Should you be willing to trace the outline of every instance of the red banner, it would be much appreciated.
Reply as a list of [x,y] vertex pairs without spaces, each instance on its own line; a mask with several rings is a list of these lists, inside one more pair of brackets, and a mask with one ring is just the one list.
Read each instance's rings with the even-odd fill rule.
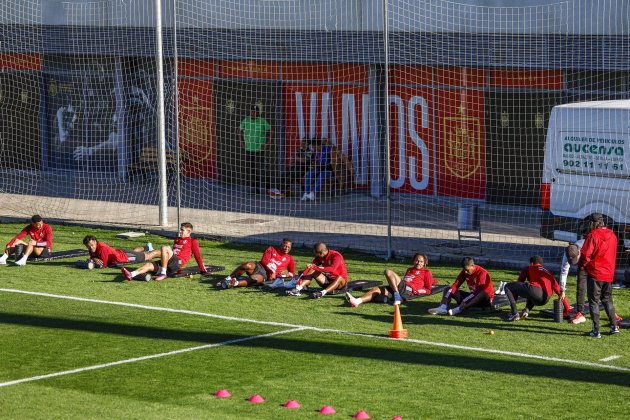
[[271,61],[257,61],[251,60],[249,61],[221,61],[219,64],[219,69],[220,77],[225,78],[243,78],[266,79],[280,79],[280,67],[279,63]]
[[486,86],[486,72],[482,69],[462,67],[442,67],[435,69],[435,85],[450,86],[473,87],[481,87]]
[[390,164],[391,186],[394,191],[427,194],[433,194],[434,190],[433,159],[433,127],[431,90],[427,88],[392,87],[390,91],[389,117],[390,121]]
[[438,170],[438,194],[442,196],[451,196],[484,199],[486,194],[485,190],[486,178],[485,158],[486,154],[485,148],[484,103],[484,93],[480,90],[435,90],[437,118],[436,124],[437,142],[437,151],[436,162]]
[[513,69],[509,70],[492,70],[490,73],[490,86],[513,87],[543,88],[550,89],[562,89],[564,85],[563,71],[559,70],[522,70]]
[[290,63],[282,63],[282,80],[309,81],[327,81],[329,77],[328,68],[328,64],[316,63],[299,63],[292,62]]
[[214,76],[215,72],[215,63],[211,61],[194,60],[190,59],[186,59],[178,61],[178,73],[180,76],[199,77],[210,77]]
[[0,54],[0,69],[28,70],[39,70],[41,67],[41,59],[39,55],[33,54]]
[[184,176],[196,178],[216,178],[216,146],[214,140],[212,117],[213,109],[212,82],[203,80],[192,80],[188,79],[179,81],[179,142]]

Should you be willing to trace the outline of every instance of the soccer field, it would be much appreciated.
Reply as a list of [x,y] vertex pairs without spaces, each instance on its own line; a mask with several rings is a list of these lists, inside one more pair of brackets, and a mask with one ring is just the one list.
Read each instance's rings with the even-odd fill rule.
[[[361,409],[375,419],[462,418],[573,418],[597,413],[597,417],[622,418],[630,396],[630,334],[626,331],[611,337],[604,321],[601,341],[584,337],[591,324],[574,326],[544,318],[536,308],[526,321],[505,323],[506,311],[454,317],[431,316],[425,311],[437,303],[439,295],[415,300],[400,308],[408,340],[392,340],[387,337],[393,321],[391,305],[368,304],[352,309],[340,295],[316,299],[288,297],[255,289],[217,290],[213,284],[241,260],[258,259],[265,247],[200,241],[205,263],[226,266],[226,271],[208,279],[198,276],[157,282],[123,281],[118,269],[84,270],[73,268],[76,258],[29,264],[24,267],[0,266],[0,418],[316,418],[323,405],[330,405],[338,412],[330,418],[350,418]],[[117,239],[114,231],[55,226],[55,250],[80,248],[83,236],[89,233],[114,246],[130,248],[150,239],[154,246],[171,243],[169,239],[150,235],[136,240]],[[386,262],[362,254],[345,253],[350,279],[381,279],[385,266],[403,272],[407,262]],[[429,264],[440,283],[452,282],[459,268]],[[615,290],[614,298],[619,315],[630,315],[629,290]],[[0,241],[8,241],[23,225],[0,224]],[[495,282],[515,280],[515,271],[489,269]],[[300,270],[312,258],[310,249],[297,249],[293,252]],[[231,392],[232,398],[218,399],[212,394],[223,387]],[[302,408],[288,410],[281,405],[293,398]],[[267,401],[256,405],[246,400],[258,393]],[[574,280],[569,281],[568,296],[574,296]]]

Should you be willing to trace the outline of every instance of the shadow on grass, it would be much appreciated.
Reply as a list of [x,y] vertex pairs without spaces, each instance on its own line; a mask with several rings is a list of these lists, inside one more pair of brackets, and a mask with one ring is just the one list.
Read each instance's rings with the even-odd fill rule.
[[[356,344],[337,343],[328,341],[292,339],[284,336],[263,338],[233,345],[242,347],[293,351],[308,354],[323,354],[340,357],[362,358],[386,362],[404,363],[416,366],[434,366],[452,369],[465,369],[470,371],[491,372],[566,380],[580,382],[630,387],[630,373],[621,372],[593,367],[580,367],[564,363],[523,360],[504,355],[486,355],[475,352],[453,355],[437,351],[407,350],[366,345],[366,341]],[[0,312],[0,323],[57,329],[83,331],[156,339],[178,340],[186,342],[213,343],[248,337],[232,333],[218,333],[177,330],[146,326],[138,326],[107,322],[78,320]]]

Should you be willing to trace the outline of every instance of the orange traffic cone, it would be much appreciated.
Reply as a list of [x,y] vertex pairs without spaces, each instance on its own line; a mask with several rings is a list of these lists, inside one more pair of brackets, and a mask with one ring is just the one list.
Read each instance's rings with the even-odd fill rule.
[[403,326],[399,308],[399,305],[394,305],[395,310],[394,311],[394,321],[392,330],[390,330],[389,336],[392,338],[407,338],[407,330],[402,328]]

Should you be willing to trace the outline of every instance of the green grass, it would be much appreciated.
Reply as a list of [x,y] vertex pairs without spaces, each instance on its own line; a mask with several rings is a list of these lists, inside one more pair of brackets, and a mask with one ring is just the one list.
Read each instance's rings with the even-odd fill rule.
[[[0,387],[0,418],[207,418],[218,419],[277,418],[320,418],[317,410],[328,403],[339,412],[330,418],[349,418],[361,408],[377,419],[405,418],[574,418],[590,413],[609,418],[624,418],[630,394],[630,372],[551,360],[555,358],[630,368],[630,332],[595,340],[585,337],[589,324],[574,326],[541,317],[536,308],[528,320],[510,324],[502,320],[506,315],[477,313],[459,317],[429,316],[425,310],[438,302],[439,296],[415,300],[400,309],[410,338],[418,342],[385,339],[392,325],[392,306],[368,303],[352,310],[339,295],[317,300],[287,297],[252,289],[218,291],[212,285],[241,261],[258,258],[265,247],[201,241],[205,263],[226,266],[226,271],[208,280],[199,276],[160,282],[125,282],[114,268],[88,271],[74,268],[74,259],[0,267],[0,288],[201,312],[240,319],[282,323],[342,331],[303,330],[287,332],[291,327],[116,305],[0,291],[0,383],[140,357],[278,332],[271,336]],[[151,235],[135,240],[116,239],[114,231],[55,226],[55,250],[80,248],[83,236],[89,233],[114,246],[130,248],[150,240],[154,245],[171,244],[169,239]],[[363,254],[345,253],[350,279],[381,279],[385,266],[403,272],[407,262],[386,262]],[[431,265],[435,277],[442,282],[451,282],[459,270],[455,267]],[[614,295],[617,312],[630,315],[629,290],[618,290]],[[22,225],[0,224],[0,242],[6,242]],[[489,269],[496,282],[516,279],[516,271]],[[310,249],[295,249],[294,253],[299,269],[312,259]],[[470,350],[470,347],[543,356],[548,360]],[[301,402],[303,408],[289,411],[280,406],[290,398]],[[211,394],[221,388],[228,388],[234,397],[216,400]],[[268,401],[263,404],[250,404],[245,399],[258,392]],[[610,355],[622,356],[607,363],[599,360]]]

